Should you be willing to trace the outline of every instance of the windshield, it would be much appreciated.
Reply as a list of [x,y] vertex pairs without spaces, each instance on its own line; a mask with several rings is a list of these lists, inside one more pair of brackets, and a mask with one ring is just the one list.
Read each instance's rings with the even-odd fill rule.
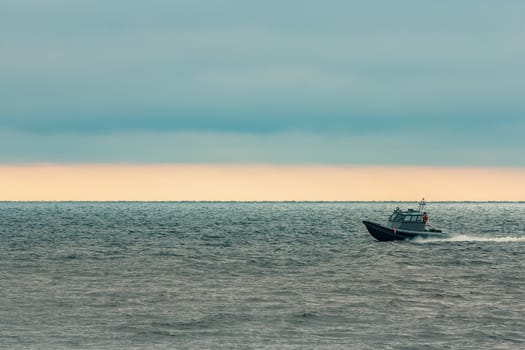
[[393,213],[390,217],[390,221],[402,221],[402,215],[401,215],[398,213]]

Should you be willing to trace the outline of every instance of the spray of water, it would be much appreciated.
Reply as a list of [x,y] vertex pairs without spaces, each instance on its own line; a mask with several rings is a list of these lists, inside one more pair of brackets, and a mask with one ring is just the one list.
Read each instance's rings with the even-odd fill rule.
[[500,243],[509,242],[525,242],[525,236],[505,236],[499,237],[483,236],[479,236],[467,234],[457,234],[446,237],[440,238],[418,238],[413,241],[419,243],[449,242],[496,242]]

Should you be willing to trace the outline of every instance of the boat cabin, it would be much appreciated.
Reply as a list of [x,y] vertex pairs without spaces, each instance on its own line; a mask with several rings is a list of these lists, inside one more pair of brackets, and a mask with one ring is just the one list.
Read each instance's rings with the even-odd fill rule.
[[408,230],[413,231],[418,231],[425,230],[426,226],[423,220],[423,212],[419,210],[409,209],[406,211],[402,211],[398,208],[391,214],[389,220],[389,226],[393,228]]

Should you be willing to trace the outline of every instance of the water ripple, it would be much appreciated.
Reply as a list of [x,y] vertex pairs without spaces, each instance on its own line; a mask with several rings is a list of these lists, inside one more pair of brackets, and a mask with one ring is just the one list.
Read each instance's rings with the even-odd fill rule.
[[181,348],[246,349],[309,349],[520,349],[524,347],[525,281],[522,276],[525,269],[525,203],[436,203],[428,207],[434,225],[454,234],[446,239],[422,239],[409,242],[376,242],[366,231],[360,220],[383,221],[392,209],[406,203],[0,203],[0,324],[0,348],[21,349],[163,349]]

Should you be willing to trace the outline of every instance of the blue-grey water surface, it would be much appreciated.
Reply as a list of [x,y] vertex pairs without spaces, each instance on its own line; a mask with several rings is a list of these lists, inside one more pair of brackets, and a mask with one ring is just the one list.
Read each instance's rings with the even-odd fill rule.
[[3,202],[0,206],[0,349],[19,349],[525,349],[525,203],[432,203],[427,206],[432,224],[453,234],[450,238],[401,242],[376,242],[361,223],[363,219],[383,222],[395,207],[411,207],[411,203],[21,203]]

